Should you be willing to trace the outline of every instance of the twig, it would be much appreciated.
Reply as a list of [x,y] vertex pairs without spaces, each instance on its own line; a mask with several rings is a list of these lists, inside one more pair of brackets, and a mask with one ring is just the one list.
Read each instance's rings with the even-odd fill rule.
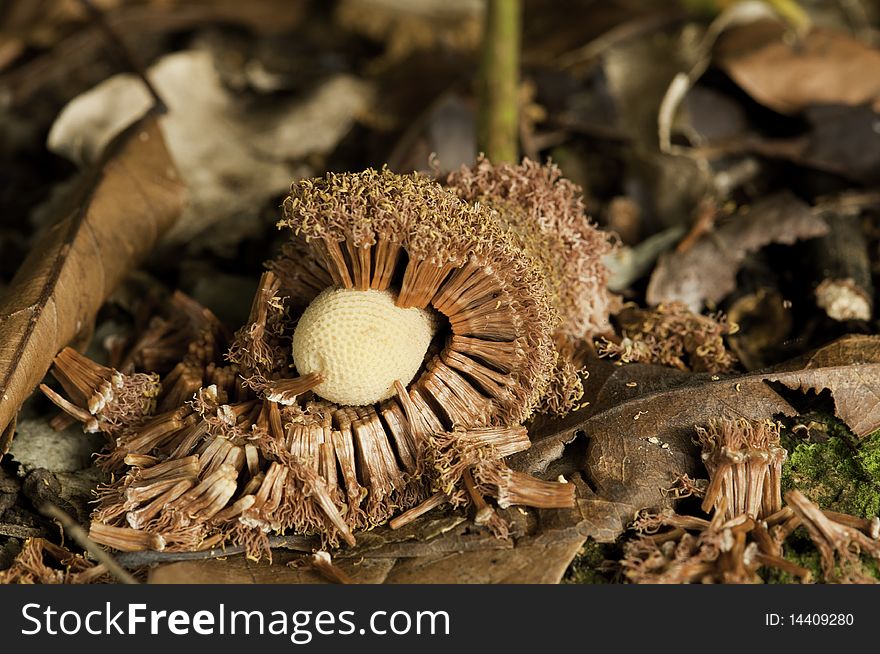
[[[134,569],[152,565],[184,561],[205,560],[241,554],[245,551],[244,546],[231,546],[225,548],[221,547],[192,552],[143,551],[129,552],[117,555],[116,560],[123,568]],[[294,536],[269,536],[269,549],[281,548],[306,552],[311,551],[318,545],[318,541],[307,537],[292,535]]]
[[18,525],[12,524],[0,524],[0,536],[3,536],[23,539],[44,536],[45,534],[43,529]]
[[718,216],[718,208],[714,199],[706,197],[701,201],[696,210],[696,217],[689,231],[686,235],[678,244],[675,251],[680,254],[686,252],[692,248],[704,234],[708,233],[712,228]]
[[829,233],[806,246],[811,255],[809,260],[817,283],[814,293],[817,305],[831,318],[838,321],[857,320],[869,321],[873,314],[873,297],[872,272],[868,243],[862,230],[860,218],[857,214],[826,212],[823,217],[829,227]]
[[127,571],[106,551],[91,540],[85,530],[72,518],[53,504],[47,503],[40,508],[41,513],[57,521],[68,535],[97,561],[105,566],[108,572],[123,584],[140,584],[137,580]]
[[521,28],[521,0],[489,0],[487,9],[480,74],[480,101],[478,135],[478,147],[492,162],[516,162],[518,158],[519,67]]
[[687,16],[684,11],[666,8],[662,11],[637,17],[620,25],[615,26],[584,45],[558,56],[556,64],[563,68],[571,68],[591,62],[612,47],[641,36],[660,31],[685,20]]

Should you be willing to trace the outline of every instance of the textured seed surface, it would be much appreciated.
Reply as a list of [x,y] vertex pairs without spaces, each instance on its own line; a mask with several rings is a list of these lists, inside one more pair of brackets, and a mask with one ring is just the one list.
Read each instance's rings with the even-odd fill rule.
[[428,311],[415,308],[402,309],[394,305],[395,295],[386,291],[342,289],[330,288],[316,297],[301,316],[293,337],[293,358],[299,376],[318,371],[324,376],[324,381],[314,389],[315,393],[332,402],[345,405],[365,405],[386,399],[394,394],[393,382],[398,379],[405,385],[411,381],[420,368],[433,334],[433,319]]

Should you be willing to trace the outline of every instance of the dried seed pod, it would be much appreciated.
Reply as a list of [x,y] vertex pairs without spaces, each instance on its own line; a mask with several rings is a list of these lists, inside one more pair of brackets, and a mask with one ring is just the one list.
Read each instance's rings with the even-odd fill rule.
[[[320,535],[327,547],[354,543],[356,530],[374,527],[410,510],[409,517],[446,502],[475,507],[478,521],[504,537],[508,526],[485,502],[484,494],[502,505],[521,504],[548,508],[574,505],[574,485],[542,481],[509,470],[501,459],[530,446],[523,422],[540,408],[571,410],[582,392],[576,371],[565,355],[573,338],[602,323],[607,294],[591,305],[574,303],[573,293],[603,286],[605,278],[583,280],[609,246],[606,239],[591,226],[558,173],[524,164],[524,173],[550,189],[546,209],[527,193],[494,202],[470,201],[459,190],[426,177],[371,170],[298,182],[285,202],[282,225],[291,228],[295,237],[262,277],[247,324],[238,330],[225,357],[229,367],[218,361],[216,339],[205,341],[203,329],[182,364],[166,375],[159,410],[165,412],[122,432],[103,465],[126,473],[101,492],[101,504],[94,517],[93,538],[113,547],[137,548],[153,540],[169,551],[201,548],[225,542],[243,543],[253,557],[268,549],[267,533],[289,531]],[[555,219],[553,211],[570,211]]]

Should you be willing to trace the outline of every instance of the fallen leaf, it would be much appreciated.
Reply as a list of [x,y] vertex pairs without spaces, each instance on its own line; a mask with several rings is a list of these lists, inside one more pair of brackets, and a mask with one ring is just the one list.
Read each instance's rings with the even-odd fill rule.
[[[528,521],[533,533],[516,537],[514,542],[499,540],[486,530],[477,528],[460,515],[445,515],[441,512],[433,513],[399,531],[385,527],[359,535],[357,548],[333,552],[333,563],[354,580],[364,583],[558,583],[586,538],[574,530],[562,531],[572,525],[560,520],[550,528],[536,530],[535,512],[514,512],[507,514],[513,517],[521,530]],[[291,568],[285,564],[298,559],[298,555],[275,551],[273,563],[248,561],[241,555],[227,561],[190,561],[160,565],[150,572],[149,583],[320,583],[327,581],[307,566]]]
[[720,39],[715,50],[715,63],[728,73],[738,85],[757,101],[781,113],[796,113],[811,105],[826,104],[862,105],[870,104],[880,112],[880,50],[871,47],[841,32],[819,27],[813,28],[800,39],[788,38],[784,25],[778,22],[763,21],[756,24],[731,30]]
[[[331,151],[352,126],[356,115],[365,111],[373,96],[373,86],[352,76],[339,74],[323,81],[306,97],[287,97],[256,109],[224,87],[209,51],[191,50],[166,55],[147,74],[171,111],[161,122],[169,149],[188,191],[188,201],[184,214],[164,242],[183,243],[212,226],[226,221],[226,227],[212,230],[210,239],[200,239],[195,247],[234,248],[248,232],[261,233],[266,224],[256,219],[267,201],[288,191],[291,181],[312,172],[301,160]],[[118,130],[151,101],[142,84],[132,75],[116,75],[70,102],[62,111],[48,135],[49,149],[76,161],[89,161]]]
[[848,425],[857,436],[863,437],[880,429],[880,336],[854,335],[839,340],[819,350],[810,357],[801,369],[767,375],[766,379],[780,382],[793,389],[820,391],[826,389],[831,391],[835,404],[835,414]]
[[880,135],[876,127],[880,121],[880,114],[869,106],[817,105],[805,109],[803,114],[810,127],[807,133],[791,138],[767,138],[749,134],[744,141],[749,148],[762,155],[791,161],[798,165],[828,172],[868,185],[876,184],[880,178]]
[[793,408],[758,376],[724,377],[706,374],[687,374],[654,365],[630,364],[619,368],[604,386],[594,409],[578,428],[588,439],[584,473],[595,494],[578,497],[578,532],[602,542],[611,542],[619,536],[640,509],[658,510],[673,505],[673,499],[668,492],[682,473],[697,477],[705,476],[694,439],[696,425],[705,425],[712,418],[720,416],[761,420],[780,414],[791,415],[795,413]]
[[[105,299],[126,273],[144,257],[163,234],[171,227],[182,211],[184,194],[154,114],[150,112],[109,143],[102,159],[88,174],[71,203],[35,244],[8,288],[0,308],[0,428],[5,428],[12,420],[21,404],[46,373],[55,354],[77,336],[90,330],[92,320]],[[0,455],[8,450],[12,434],[0,439]]]
[[791,244],[798,240],[816,237],[827,233],[827,225],[809,206],[787,190],[767,197],[735,215],[699,240],[694,246],[684,252],[668,252],[661,256],[648,284],[647,301],[652,305],[674,301],[684,302],[693,312],[699,312],[706,303],[718,303],[736,288],[736,274],[748,254],[772,243]]
[[[222,560],[184,561],[160,565],[150,570],[148,580],[149,584],[319,584],[328,582],[319,574],[309,566],[293,567],[286,564],[297,559],[299,555],[283,552],[276,552],[273,563],[251,561],[242,555],[230,557]],[[334,558],[334,563],[356,582],[369,584],[382,582],[388,571],[394,564],[394,560],[384,559],[357,561],[338,561]]]
[[391,568],[383,583],[506,584],[558,584],[570,563],[584,542],[584,538],[542,542],[518,542],[514,549],[507,551],[497,551],[487,550],[402,560]]

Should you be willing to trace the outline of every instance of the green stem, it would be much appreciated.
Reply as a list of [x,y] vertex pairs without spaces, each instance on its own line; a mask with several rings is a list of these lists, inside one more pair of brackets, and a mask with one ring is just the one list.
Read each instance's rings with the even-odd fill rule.
[[519,64],[521,32],[521,0],[489,0],[487,10],[481,62],[479,95],[480,103],[478,133],[478,147],[492,162],[516,162],[518,158],[519,102]]

